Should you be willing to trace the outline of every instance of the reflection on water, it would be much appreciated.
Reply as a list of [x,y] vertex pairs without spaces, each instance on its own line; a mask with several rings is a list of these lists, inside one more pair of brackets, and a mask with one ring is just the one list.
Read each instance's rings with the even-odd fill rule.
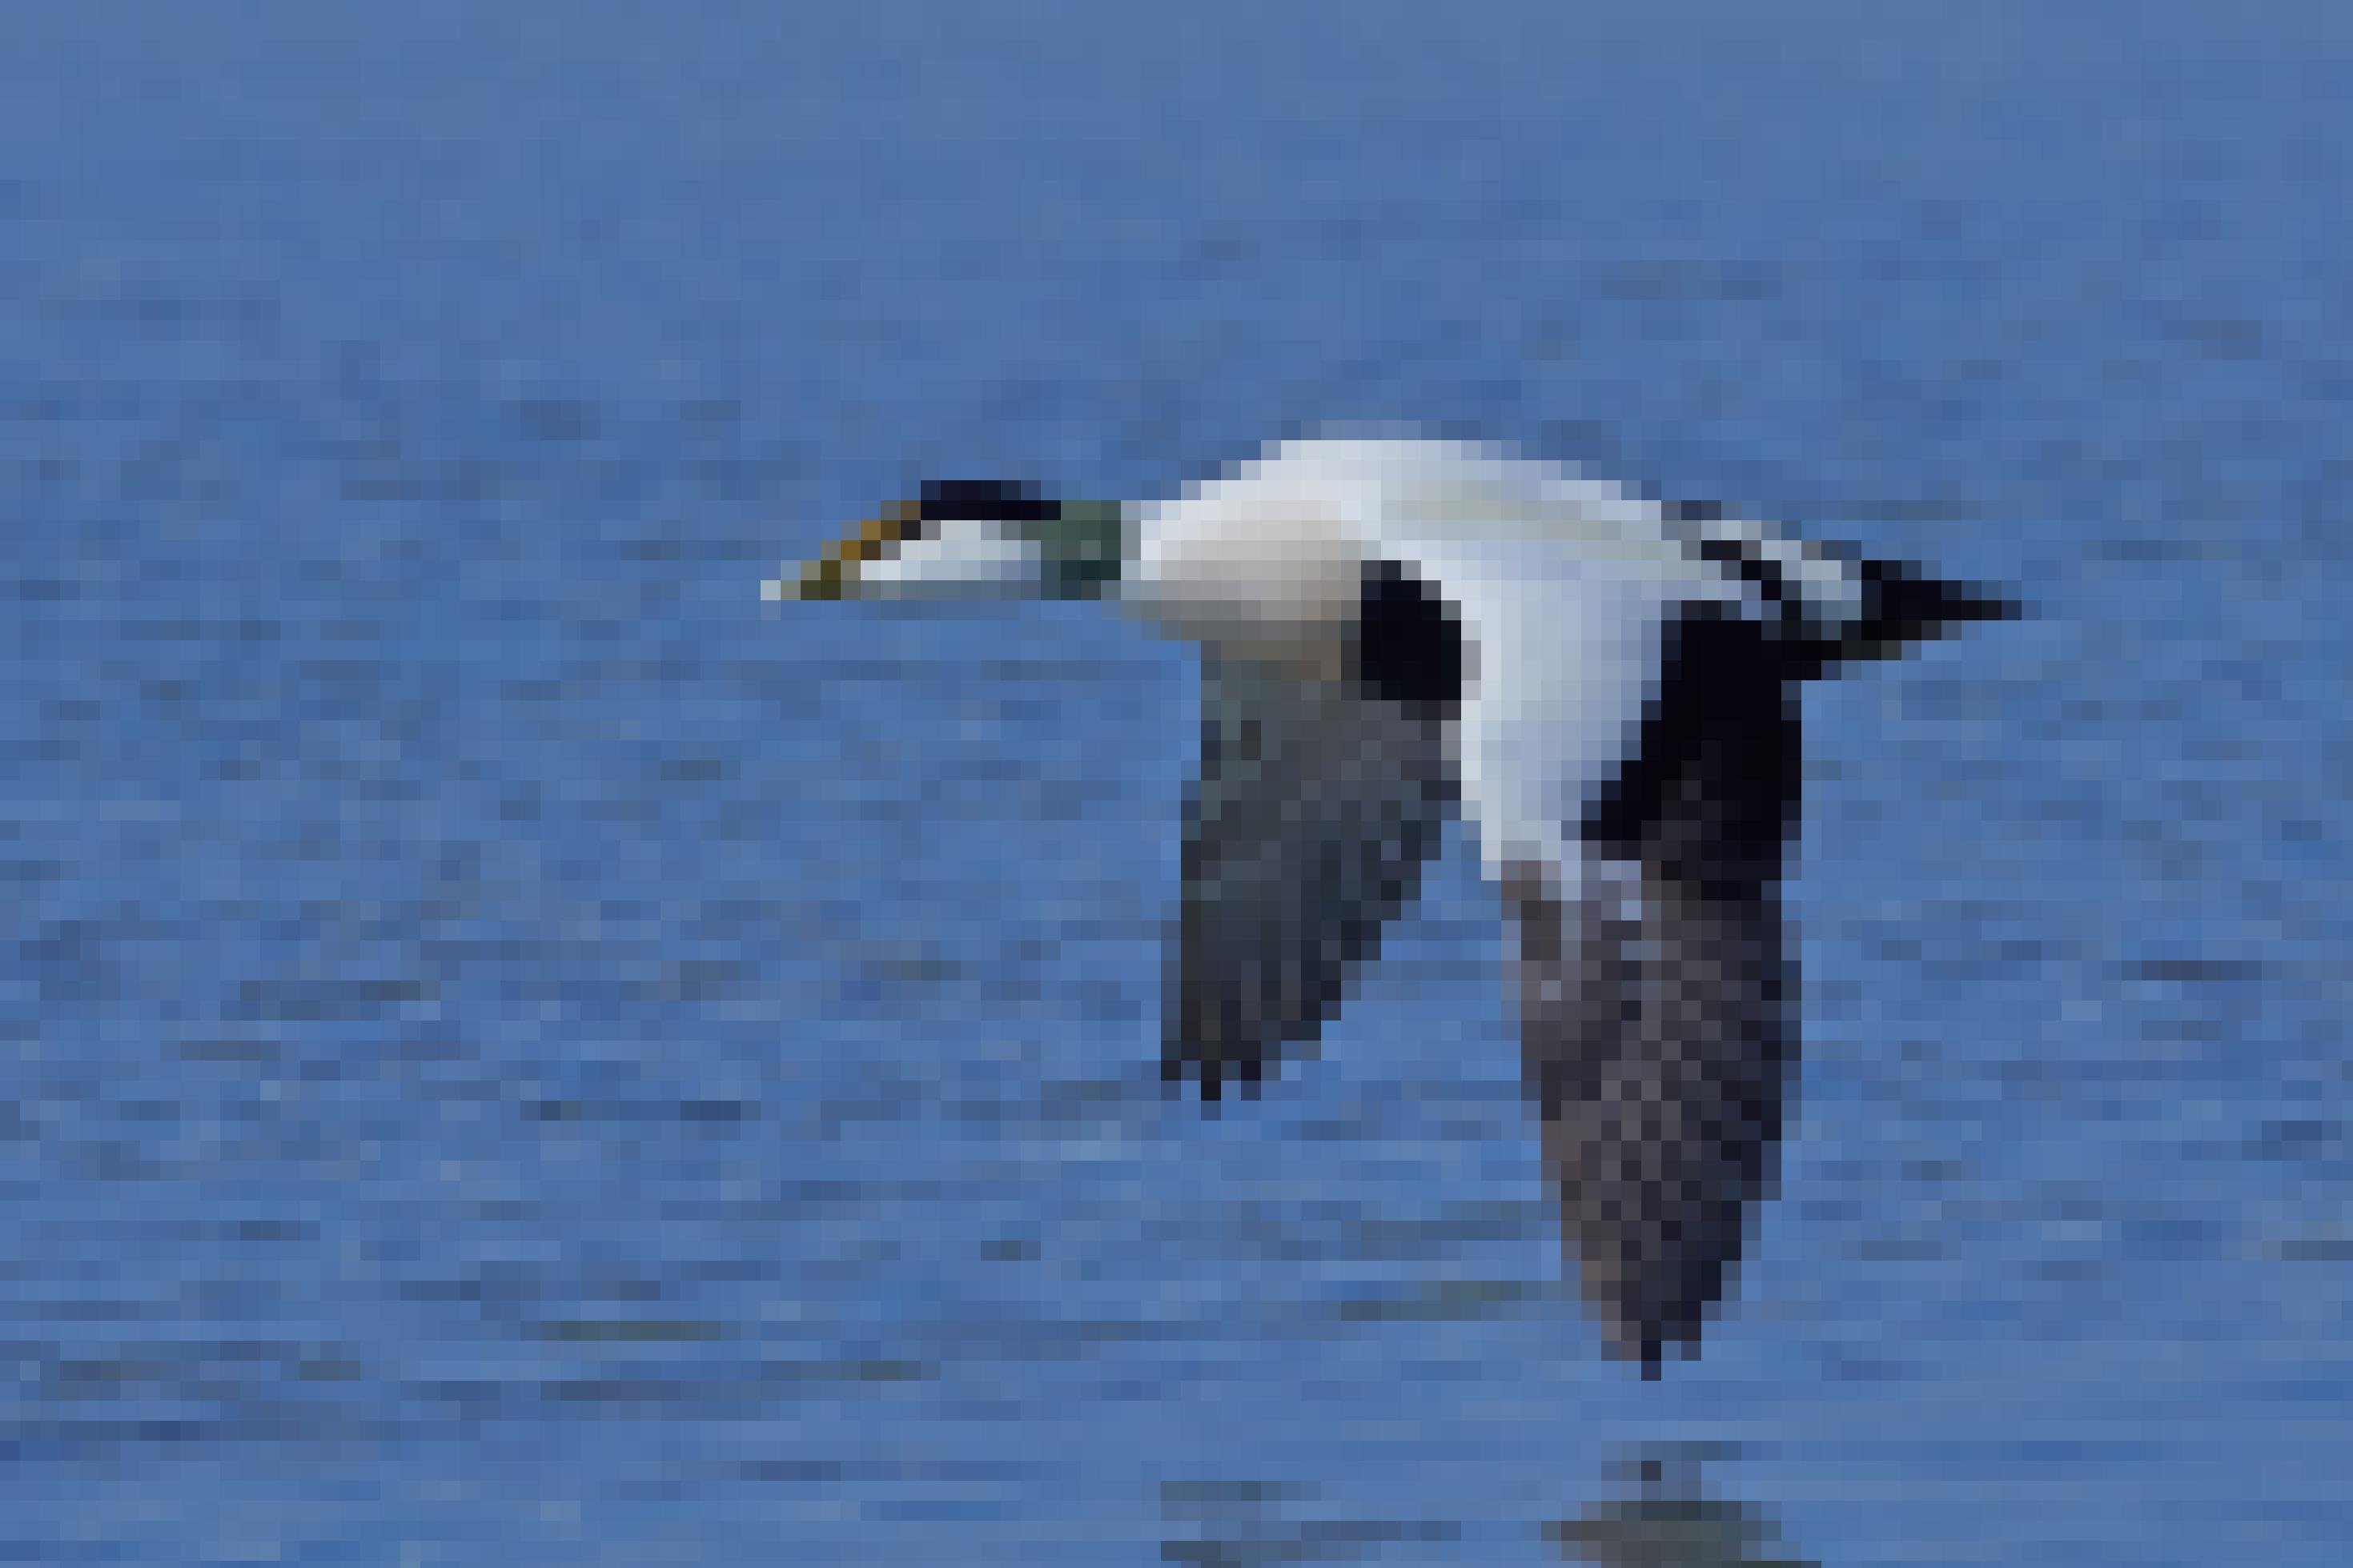
[[[1565,1561],[1616,1568],[1816,1568],[1816,1563],[1787,1542],[1767,1510],[1722,1495],[1703,1482],[1708,1464],[1738,1457],[1725,1445],[1647,1444],[1620,1452],[1605,1465],[1599,1494],[1575,1517],[1544,1524],[1541,1535]],[[1243,1568],[1248,1565],[1388,1560],[1400,1544],[1457,1543],[1465,1560],[1477,1560],[1472,1546],[1495,1539],[1496,1521],[1369,1515],[1338,1507],[1314,1486],[1260,1479],[1174,1480],[1159,1488],[1165,1531],[1160,1560],[1189,1568]]]
[[1160,1489],[1162,1511],[1170,1531],[1160,1549],[1162,1562],[1191,1568],[1250,1568],[1279,1563],[1333,1563],[1371,1560],[1388,1556],[1387,1548],[1398,1543],[1457,1542],[1463,1536],[1461,1526],[1447,1521],[1349,1517],[1319,1502],[1312,1489],[1255,1480],[1166,1482]]
[[1577,1517],[1546,1526],[1546,1533],[1567,1561],[1630,1568],[1812,1568],[1812,1562],[1784,1542],[1767,1511],[1754,1505],[1711,1495],[1700,1481],[1704,1460],[1722,1457],[1720,1450],[1688,1445],[1654,1445],[1636,1449],[1610,1465],[1617,1485]]

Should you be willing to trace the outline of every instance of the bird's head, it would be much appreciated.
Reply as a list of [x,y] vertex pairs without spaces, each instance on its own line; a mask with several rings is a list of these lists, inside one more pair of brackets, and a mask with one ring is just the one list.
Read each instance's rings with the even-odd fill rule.
[[797,573],[763,584],[763,597],[773,600],[1027,598],[1097,598],[1116,591],[1130,546],[1128,518],[1117,503],[1050,500],[1027,485],[996,481],[948,481],[923,485],[917,499],[892,507],[830,545]]

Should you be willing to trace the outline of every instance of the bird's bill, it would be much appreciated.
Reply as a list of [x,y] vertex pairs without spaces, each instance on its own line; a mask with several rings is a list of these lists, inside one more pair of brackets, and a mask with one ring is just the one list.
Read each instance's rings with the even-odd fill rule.
[[868,564],[889,557],[917,531],[921,510],[914,502],[904,502],[858,524],[856,529],[831,543],[796,573],[763,582],[762,597],[768,601],[826,601],[859,597]]

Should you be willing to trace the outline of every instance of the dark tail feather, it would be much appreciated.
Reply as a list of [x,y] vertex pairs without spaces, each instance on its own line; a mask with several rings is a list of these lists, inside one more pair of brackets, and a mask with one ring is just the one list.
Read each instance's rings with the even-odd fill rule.
[[1866,559],[1856,565],[1862,590],[1862,611],[1834,637],[1816,638],[1802,645],[1797,673],[1802,679],[1834,674],[1845,664],[1897,657],[1919,643],[1934,639],[1969,623],[2020,619],[2026,613],[2022,602],[1985,586],[1935,578],[1908,563]]
[[1844,545],[1794,539],[1763,524],[1743,521],[1704,503],[1668,502],[1662,508],[1668,521],[1699,558],[1715,564],[1746,587],[1767,637],[1780,651],[1779,674],[1800,680],[1828,674],[1842,664],[1892,657],[1965,623],[2019,618],[2025,613],[2021,602],[1993,588],[1938,579],[1906,563],[1870,558]]

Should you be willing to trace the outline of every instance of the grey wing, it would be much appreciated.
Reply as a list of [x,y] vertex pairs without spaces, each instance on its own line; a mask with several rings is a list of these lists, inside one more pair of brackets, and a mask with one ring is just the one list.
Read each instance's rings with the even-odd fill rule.
[[1540,1112],[1546,1175],[1557,1184],[1566,1246],[1577,1256],[1586,1300],[1602,1319],[1614,1348],[1655,1376],[1666,1344],[1694,1347],[1741,1255],[1757,1201],[1770,1185],[1797,1045],[1778,892],[1785,839],[1795,818],[1799,765],[1796,690],[1741,626],[1700,616],[1672,631],[1663,674],[1641,728],[1636,753],[1583,825],[1583,863],[1572,902],[1559,902],[1538,869],[1515,868],[1507,887],[1519,929],[1518,973],[1526,1089]]
[[1198,786],[1188,805],[1182,863],[1183,887],[1162,1066],[1169,1082],[1197,1076],[1204,1100],[1219,1099],[1228,1076],[1253,1088],[1281,1046],[1313,1039],[1339,1006],[1351,969],[1376,952],[1382,925],[1413,896],[1455,795],[1441,722],[1429,714],[1236,658],[1204,660],[1202,767]]

